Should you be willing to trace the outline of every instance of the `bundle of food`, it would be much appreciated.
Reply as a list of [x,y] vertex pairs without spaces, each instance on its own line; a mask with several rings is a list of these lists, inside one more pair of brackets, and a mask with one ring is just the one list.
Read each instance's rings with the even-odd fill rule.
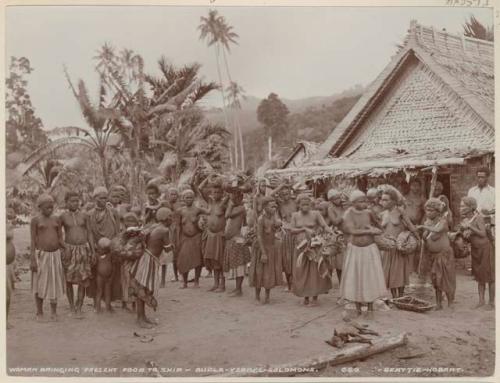
[[381,235],[374,236],[374,240],[379,249],[380,250],[385,251],[389,251],[397,248],[397,239],[394,237],[389,235],[383,234]]
[[414,234],[408,231],[402,231],[398,236],[396,242],[396,246],[398,250],[403,254],[408,255],[413,253],[417,250],[419,242],[417,238],[416,238]]
[[471,255],[471,251],[470,242],[466,238],[461,232],[456,232],[458,233],[453,233],[450,237],[451,240],[455,258],[460,259],[466,258]]

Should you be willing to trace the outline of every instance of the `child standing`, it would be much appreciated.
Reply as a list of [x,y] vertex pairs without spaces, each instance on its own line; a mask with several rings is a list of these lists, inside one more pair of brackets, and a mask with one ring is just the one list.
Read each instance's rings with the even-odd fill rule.
[[107,237],[103,237],[98,240],[97,246],[96,287],[97,285],[96,294],[95,309],[97,313],[101,313],[101,301],[104,295],[106,310],[109,313],[113,313],[114,311],[111,305],[112,284],[115,265],[112,259],[111,248],[111,242]]
[[158,304],[156,298],[160,283],[160,270],[159,257],[166,246],[171,246],[170,227],[173,217],[173,212],[167,208],[161,208],[157,211],[156,218],[157,224],[146,237],[146,248],[142,255],[134,264],[131,271],[131,295],[136,298],[137,312],[137,322],[140,327],[149,328],[156,323],[146,317],[145,310],[146,304],[152,307],[155,311]]
[[160,193],[159,187],[154,183],[150,183],[146,186],[147,202],[144,209],[143,220],[145,226],[152,224],[156,222],[156,214],[158,210],[161,206],[161,202],[159,201]]
[[270,304],[270,292],[272,288],[283,284],[282,273],[281,244],[276,238],[276,233],[281,227],[281,223],[276,217],[277,204],[272,197],[265,197],[261,200],[263,211],[257,222],[257,239],[253,247],[252,259],[249,274],[249,282],[250,286],[255,288],[255,299],[260,302],[260,297],[261,289],[265,288],[265,299],[264,304]]
[[[66,194],[65,199],[66,205],[68,210],[62,213],[61,220],[65,235],[65,254],[63,258],[63,265],[65,270],[65,274],[67,294],[68,301],[70,305],[70,310],[78,316],[82,316],[82,309],[85,292],[85,288],[89,287],[92,274],[92,264],[95,264],[94,245],[88,215],[79,210],[80,204],[79,194],[71,191]],[[78,284],[77,301],[75,306],[74,300],[73,284]]]
[[424,245],[423,258],[421,261],[421,272],[425,273],[430,271],[432,283],[435,289],[436,301],[437,305],[436,309],[441,311],[442,307],[442,296],[444,291],[448,301],[448,306],[451,307],[454,301],[456,286],[455,265],[453,252],[448,235],[449,230],[447,217],[444,216],[445,204],[440,200],[436,198],[430,198],[425,205],[425,220],[423,225],[417,226],[417,229],[423,230]]
[[43,319],[43,299],[49,299],[51,308],[51,320],[57,321],[57,300],[65,294],[65,287],[64,272],[61,259],[61,249],[64,249],[62,233],[62,227],[60,219],[53,215],[54,205],[54,200],[49,194],[42,194],[38,199],[37,204],[41,214],[35,217],[31,221],[31,252],[32,290],[35,296],[37,312],[36,316],[38,321]]
[[[93,195],[95,206],[89,213],[90,228],[95,245],[99,239],[105,237],[111,240],[120,233],[120,217],[115,209],[108,204],[108,190],[104,187],[101,186],[94,189]],[[113,274],[112,300],[119,299],[121,298],[120,276],[118,272]],[[90,286],[87,290],[87,295],[94,298],[94,303],[96,307],[96,279],[94,278],[90,281]],[[95,267],[92,271],[93,276],[96,276]]]
[[132,303],[132,311],[135,307],[135,302],[129,297],[130,277],[131,270],[135,261],[142,256],[143,246],[140,236],[139,221],[137,217],[134,213],[129,212],[124,215],[123,220],[125,228],[121,235],[112,239],[112,251],[113,253],[119,261],[119,271],[121,284],[122,298],[122,310],[130,311],[128,307],[128,303]]
[[386,294],[386,285],[379,250],[374,241],[374,235],[380,235],[383,231],[376,227],[377,221],[372,212],[367,209],[368,205],[366,195],[358,190],[351,192],[350,201],[352,206],[346,210],[343,218],[345,231],[349,238],[345,256],[343,273],[340,285],[340,293],[342,298],[355,302],[357,314],[362,315],[361,307],[365,302],[368,306],[368,318],[373,317],[373,302]]

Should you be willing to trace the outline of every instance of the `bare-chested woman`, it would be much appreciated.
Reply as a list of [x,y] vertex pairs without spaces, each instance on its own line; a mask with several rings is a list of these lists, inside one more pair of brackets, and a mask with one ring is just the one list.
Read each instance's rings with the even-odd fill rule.
[[367,209],[368,205],[365,193],[355,189],[350,196],[351,207],[346,210],[343,219],[343,226],[346,233],[349,237],[344,263],[343,275],[341,280],[340,289],[341,297],[347,300],[354,301],[356,305],[357,314],[362,315],[361,307],[365,302],[368,306],[368,317],[373,317],[373,302],[378,298],[384,296],[387,292],[381,260],[380,253],[374,241],[374,235],[380,235],[383,231],[377,227],[378,222],[371,211]]
[[[319,294],[327,294],[332,287],[331,278],[330,276],[323,277],[320,273],[318,263],[306,256],[302,257],[300,261],[298,258],[298,249],[293,261],[293,275],[292,288],[295,295],[300,297],[304,297],[304,304],[309,305],[309,297],[313,297],[312,305],[316,305]],[[310,240],[310,238],[321,231],[326,231],[331,232],[331,230],[327,225],[320,213],[315,210],[311,210],[312,204],[311,198],[305,195],[298,197],[299,211],[292,214],[290,231],[296,236],[295,243],[299,244],[305,239]]]
[[224,271],[226,279],[232,277],[236,279],[236,287],[231,293],[230,297],[237,297],[242,296],[242,285],[244,277],[246,264],[250,261],[250,252],[248,248],[244,243],[241,231],[246,221],[246,210],[243,201],[243,192],[233,190],[230,195],[230,200],[226,212],[226,217],[227,221],[224,235],[225,239]]
[[192,190],[188,189],[182,193],[182,198],[184,202],[185,206],[177,210],[180,217],[180,227],[178,230],[179,236],[176,242],[179,244],[179,248],[173,250],[177,252],[177,270],[181,273],[183,280],[183,284],[181,288],[188,288],[188,275],[190,270],[195,269],[195,274],[194,287],[199,289],[199,280],[203,263],[202,252],[202,244],[201,240],[202,232],[199,227],[198,222],[201,215],[207,213],[205,210],[194,205],[195,194]]
[[451,307],[455,296],[456,284],[455,265],[453,252],[448,235],[449,230],[447,217],[445,215],[445,205],[440,199],[434,198],[430,198],[425,205],[425,220],[423,225],[417,226],[417,229],[423,230],[424,245],[423,258],[421,261],[421,272],[425,273],[430,271],[432,283],[435,289],[437,310],[442,310],[442,297],[444,291],[448,301],[448,306]]
[[[88,215],[79,210],[80,200],[78,193],[70,191],[66,194],[65,199],[68,210],[61,214],[60,218],[64,230],[66,247],[63,259],[63,264],[65,271],[67,296],[71,312],[74,312],[79,318],[82,314],[82,309],[85,293],[85,288],[89,287],[92,274],[92,265],[96,262],[95,255],[94,244],[90,227],[90,221]],[[74,300],[73,284],[78,284],[77,301],[75,306]]]
[[51,320],[57,321],[57,300],[65,294],[65,285],[64,272],[61,257],[61,251],[65,246],[63,241],[62,228],[60,218],[53,215],[54,207],[54,200],[49,194],[42,194],[37,201],[41,214],[34,217],[31,221],[31,262],[30,266],[32,273],[32,290],[35,296],[37,312],[36,316],[38,321],[43,319],[43,299],[49,299],[51,308]]
[[281,245],[277,239],[275,234],[281,227],[281,223],[276,215],[277,204],[272,197],[268,196],[262,199],[262,205],[263,211],[257,222],[257,237],[252,249],[252,259],[249,272],[249,285],[255,288],[255,297],[257,302],[260,302],[260,297],[261,289],[265,288],[265,297],[264,304],[270,304],[270,290],[274,287],[282,284],[282,274]]
[[170,231],[170,227],[173,217],[173,213],[170,209],[162,207],[156,212],[156,220],[158,223],[147,236],[146,243],[146,248],[141,258],[136,261],[131,271],[131,289],[136,300],[137,310],[137,322],[140,327],[149,328],[156,323],[146,317],[145,310],[145,304],[156,310],[158,303],[156,297],[159,289],[160,281],[160,269],[159,258],[164,248],[171,245]]
[[[223,273],[224,247],[224,232],[226,224],[226,219],[225,214],[229,198],[224,195],[221,180],[212,175],[203,181],[199,186],[199,190],[202,196],[208,204],[207,234],[206,243],[204,251],[204,261],[206,269],[213,270],[214,280],[214,285],[208,291],[225,292],[225,278]],[[209,197],[204,188],[210,179],[212,193]]]
[[[403,297],[405,286],[409,285],[410,274],[413,269],[410,264],[410,257],[395,248],[394,249],[382,251],[383,267],[387,286],[390,290],[393,298]],[[398,195],[396,191],[392,189],[387,189],[382,194],[380,203],[384,209],[381,215],[381,225],[385,234],[392,237],[397,238],[400,233],[406,230],[412,232],[417,239],[419,235],[417,230],[407,215],[403,207],[398,204]]]

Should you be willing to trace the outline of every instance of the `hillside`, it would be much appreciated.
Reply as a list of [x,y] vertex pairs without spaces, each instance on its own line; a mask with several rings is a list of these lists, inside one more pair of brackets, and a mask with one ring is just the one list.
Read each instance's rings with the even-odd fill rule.
[[[359,95],[364,91],[362,85],[357,85],[352,88],[339,93],[334,94],[330,96],[320,96],[301,99],[292,99],[280,98],[290,111],[290,115],[294,114],[301,113],[311,108],[320,108],[327,107],[336,101],[342,99]],[[238,117],[244,134],[258,128],[259,124],[257,120],[257,108],[262,99],[252,96],[247,96],[242,102],[242,109],[236,112]],[[221,108],[212,108],[205,111],[206,118],[211,122],[224,124],[224,116]]]
[[[291,113],[288,117],[288,130],[286,136],[279,142],[273,143],[273,153],[284,159],[290,154],[297,142],[302,140],[318,142],[323,142],[338,124],[345,117],[361,96],[361,92],[357,94],[337,98],[329,103],[323,103],[319,106],[314,107],[310,106],[299,112]],[[267,138],[262,127],[244,132],[244,143],[247,163],[250,168],[257,169],[265,161],[267,150]]]

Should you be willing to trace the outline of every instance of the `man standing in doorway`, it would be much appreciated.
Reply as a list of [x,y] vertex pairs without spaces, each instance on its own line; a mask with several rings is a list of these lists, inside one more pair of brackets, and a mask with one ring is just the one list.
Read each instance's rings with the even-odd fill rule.
[[490,173],[489,168],[479,168],[476,173],[477,179],[477,186],[472,187],[468,192],[468,196],[472,197],[476,200],[477,204],[477,208],[480,213],[484,216],[488,216],[494,214],[495,208],[495,192],[494,188],[488,184],[488,180]]

